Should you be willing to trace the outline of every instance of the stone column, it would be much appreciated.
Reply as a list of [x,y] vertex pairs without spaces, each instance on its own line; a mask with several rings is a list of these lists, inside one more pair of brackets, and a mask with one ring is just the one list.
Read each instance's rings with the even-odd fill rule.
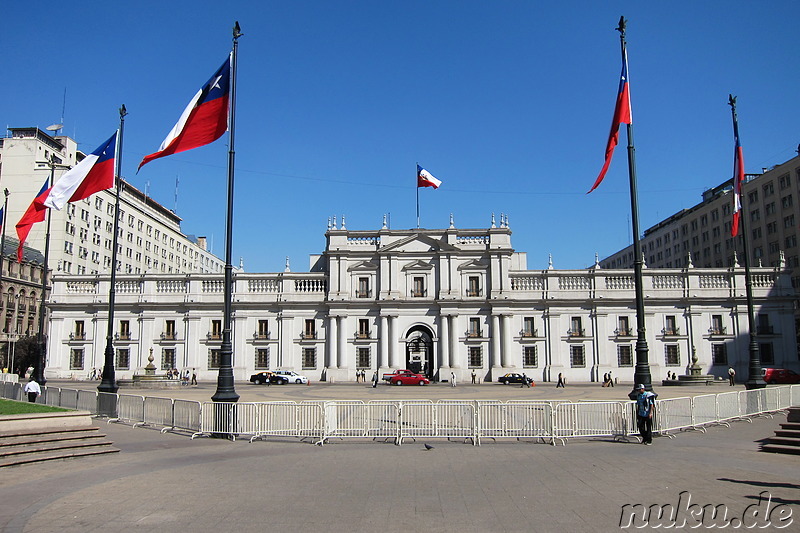
[[503,315],[500,317],[501,325],[501,337],[502,335],[501,344],[501,363],[504,368],[511,367],[511,337],[510,324],[511,320],[509,315]]
[[454,316],[448,316],[449,328],[449,339],[448,339],[450,358],[450,364],[451,368],[460,368],[459,359],[456,328],[454,324],[456,319]]
[[338,325],[338,342],[337,355],[338,367],[339,369],[348,368],[347,360],[346,345],[345,343],[347,335],[345,324],[346,317],[339,316],[337,317]]
[[498,370],[501,366],[501,362],[500,343],[501,339],[500,324],[500,319],[498,315],[493,314],[491,317],[491,367]]
[[450,319],[450,315],[440,315],[440,330],[439,334],[440,356],[440,366],[444,369],[448,369],[451,363],[450,342],[450,330],[449,326]]
[[376,366],[380,368],[389,366],[388,357],[388,346],[389,340],[388,321],[387,317],[382,315],[379,322],[379,350],[377,357]]
[[393,369],[401,368],[400,367],[398,351],[397,322],[397,316],[389,316],[389,366]]
[[337,317],[333,316],[329,316],[328,319],[327,337],[326,342],[326,362],[325,366],[329,370],[335,369],[337,361],[336,351],[338,343],[337,338]]

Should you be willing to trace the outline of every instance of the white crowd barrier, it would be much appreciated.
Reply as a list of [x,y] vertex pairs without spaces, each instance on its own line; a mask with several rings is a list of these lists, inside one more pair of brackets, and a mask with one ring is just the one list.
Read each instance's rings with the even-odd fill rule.
[[[164,431],[171,429],[191,431],[193,436],[218,434],[233,438],[246,436],[252,439],[272,437],[310,438],[320,445],[331,439],[391,439],[401,445],[405,439],[434,438],[471,440],[476,446],[484,439],[540,439],[555,444],[571,438],[622,437],[637,435],[635,402],[624,401],[450,400],[408,400],[268,402],[253,403],[201,402],[43,386],[39,403],[82,410],[139,425],[159,426]],[[773,413],[800,404],[800,385],[786,385],[655,401],[654,433],[664,435],[687,429],[702,429],[706,426]],[[20,383],[0,382],[1,397],[16,400],[25,400]]]

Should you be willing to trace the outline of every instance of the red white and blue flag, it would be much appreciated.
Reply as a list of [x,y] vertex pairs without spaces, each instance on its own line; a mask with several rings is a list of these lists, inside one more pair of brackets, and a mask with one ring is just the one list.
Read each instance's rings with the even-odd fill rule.
[[605,152],[605,161],[601,171],[595,182],[587,194],[591,192],[598,187],[604,178],[609,166],[616,146],[619,140],[619,127],[621,123],[632,124],[629,84],[627,53],[626,50],[623,57],[623,62],[621,76],[616,104],[609,137]]
[[52,188],[49,195],[44,202],[45,207],[61,210],[69,202],[76,202],[103,190],[113,188],[114,184],[116,140],[118,135],[116,133],[93,152],[85,157],[80,163],[62,175]]
[[741,201],[741,187],[744,183],[745,175],[743,159],[743,151],[740,142],[738,127],[738,123],[734,120],[735,153],[734,151],[734,174],[733,179],[734,183],[733,206],[733,214],[731,232],[731,237],[736,237],[738,233],[742,204]]
[[440,186],[442,182],[436,178],[429,172],[425,169],[417,165],[417,187],[432,187],[436,189]]
[[138,168],[155,159],[199,147],[211,143],[223,135],[228,129],[230,82],[231,77],[231,56],[195,95],[183,112],[178,121],[161,144],[158,151],[143,158]]
[[22,262],[23,258],[23,247],[29,233],[34,223],[44,221],[47,208],[44,203],[48,196],[50,191],[48,178],[45,182],[35,198],[22,217],[16,225],[16,229],[19,242],[17,253],[18,262]]

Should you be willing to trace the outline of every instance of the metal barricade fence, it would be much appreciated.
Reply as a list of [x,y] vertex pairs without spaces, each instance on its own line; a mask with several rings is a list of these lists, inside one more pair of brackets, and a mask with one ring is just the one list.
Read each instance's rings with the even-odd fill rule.
[[116,419],[126,420],[136,422],[144,422],[144,397],[142,396],[119,394],[118,396],[117,413]]
[[323,407],[325,414],[325,428],[324,435],[326,438],[333,437],[337,438],[354,437],[368,437],[368,427],[369,429],[367,404],[359,400],[324,402]]
[[553,405],[549,402],[536,401],[513,401],[505,404],[501,409],[503,430],[502,437],[515,438],[554,438],[554,433],[553,429],[554,417]]
[[692,406],[692,401],[690,397],[678,398],[660,400],[656,400],[656,405],[654,418],[653,431],[657,433],[664,433],[694,426],[693,425]]
[[719,422],[740,417],[738,391],[733,391],[731,392],[717,394],[717,421]]
[[173,416],[172,427],[177,429],[188,430],[195,432],[199,432],[200,428],[201,402],[176,399],[173,402]]
[[41,403],[51,406],[59,406],[60,402],[60,389],[57,387],[50,387],[46,386],[42,388],[42,397],[40,400]]
[[754,390],[738,391],[739,408],[740,416],[752,416],[760,414],[762,411],[765,389],[752,389]]
[[800,406],[800,385],[791,385],[791,395],[790,393],[791,398],[790,400],[791,406]]
[[60,407],[71,409],[77,409],[78,401],[78,391],[74,389],[68,389],[62,388],[60,396]]
[[367,402],[366,409],[367,436],[373,438],[390,438],[399,439],[400,433],[400,410],[399,403],[394,401],[380,400],[372,400]]
[[78,390],[77,393],[76,409],[88,411],[96,415],[98,411],[98,406],[97,402],[98,398],[98,391]]
[[434,404],[434,411],[435,433],[437,437],[472,439],[473,444],[477,444],[477,429],[476,404],[471,401],[444,401]]
[[258,431],[255,437],[266,436],[274,436],[295,437],[298,433],[297,406],[296,402],[286,401],[280,402],[266,402],[261,404],[261,407],[257,414],[258,418]]
[[717,407],[717,399],[718,395],[714,394],[708,394],[692,397],[692,404],[693,426],[697,427],[718,422]]
[[230,435],[235,434],[234,422],[235,418],[235,414],[234,409],[237,404],[232,402],[203,402],[201,410],[201,419],[200,432],[206,434],[221,434]]
[[776,388],[778,396],[777,405],[778,405],[777,409],[787,409],[792,406],[791,401],[791,392],[793,386],[789,385]]
[[173,400],[169,398],[149,397],[144,397],[143,406],[143,423],[170,428],[174,426],[173,407]]
[[780,409],[779,404],[780,404],[779,399],[780,391],[781,387],[769,387],[764,390],[764,394],[762,398],[762,403],[761,407],[763,412],[772,412],[776,411]]
[[554,436],[559,438],[601,436],[624,436],[632,432],[635,425],[631,429],[629,408],[625,406],[631,402],[593,402],[589,403],[563,403],[555,406],[554,427]]

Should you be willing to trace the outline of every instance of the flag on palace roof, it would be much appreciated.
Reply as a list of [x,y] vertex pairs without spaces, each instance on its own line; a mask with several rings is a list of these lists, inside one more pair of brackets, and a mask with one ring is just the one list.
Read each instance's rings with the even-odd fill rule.
[[620,81],[616,103],[610,133],[605,152],[605,161],[600,173],[595,182],[589,191],[589,193],[598,187],[604,178],[610,164],[614,151],[619,139],[619,127],[621,123],[632,124],[629,85],[627,51],[624,55]]
[[115,132],[109,139],[74,167],[62,175],[52,188],[43,205],[60,211],[69,202],[75,202],[88,197],[100,191],[113,188],[114,184],[116,139],[118,134]]
[[440,186],[442,182],[436,178],[426,170],[418,165],[417,166],[417,187],[432,187],[436,189]]
[[211,143],[223,135],[228,128],[230,83],[231,75],[231,55],[203,87],[197,92],[183,112],[178,121],[161,144],[158,151],[144,157],[138,168],[155,159],[199,147]]
[[738,235],[741,210],[741,187],[744,182],[745,176],[743,158],[743,151],[740,142],[738,128],[738,123],[734,120],[734,134],[735,140],[734,163],[734,175],[733,214],[731,232],[731,236],[734,237]]
[[23,247],[32,226],[38,222],[44,221],[47,208],[43,203],[47,198],[50,191],[48,178],[30,205],[16,225],[16,229],[19,241],[17,253],[18,262],[22,262],[23,256]]

